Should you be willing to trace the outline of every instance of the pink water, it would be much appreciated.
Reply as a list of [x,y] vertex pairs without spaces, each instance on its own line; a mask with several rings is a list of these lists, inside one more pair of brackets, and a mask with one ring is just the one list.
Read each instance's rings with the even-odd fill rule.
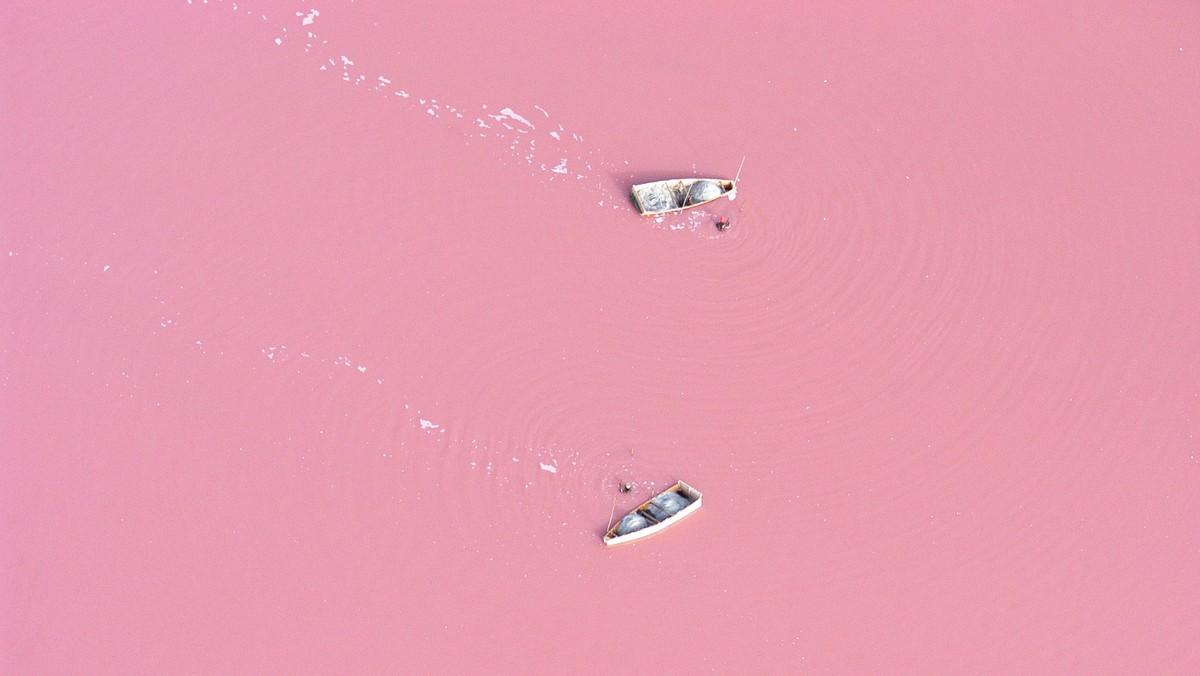
[[[5,673],[695,672],[1196,673],[1200,662],[1200,146],[1200,9],[1192,3],[889,6],[695,3],[330,3],[187,3],[25,3],[3,8],[0,198],[0,524],[0,665]],[[705,492],[704,509],[659,537],[618,549],[599,544],[609,518],[680,478]],[[637,217],[626,195],[631,182],[682,175],[731,176],[745,155],[738,199],[657,220]]]

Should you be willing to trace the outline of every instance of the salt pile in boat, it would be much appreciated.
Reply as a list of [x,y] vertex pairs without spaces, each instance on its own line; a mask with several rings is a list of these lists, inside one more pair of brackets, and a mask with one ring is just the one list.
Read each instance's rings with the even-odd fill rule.
[[642,515],[635,513],[625,516],[619,523],[616,533],[618,536],[627,534],[641,529],[649,525],[649,521]]
[[693,204],[708,201],[716,198],[722,196],[722,189],[716,182],[704,180],[694,183],[690,188],[688,194],[688,202]]

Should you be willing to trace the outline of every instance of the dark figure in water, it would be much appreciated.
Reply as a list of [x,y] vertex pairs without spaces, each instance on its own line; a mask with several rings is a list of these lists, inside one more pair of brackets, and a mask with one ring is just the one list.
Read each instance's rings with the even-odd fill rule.
[[631,483],[626,482],[619,485],[619,491],[622,493],[627,493],[631,491],[632,487]]
[[720,217],[716,224],[717,229],[721,231],[728,229],[731,225],[731,221],[726,217]]

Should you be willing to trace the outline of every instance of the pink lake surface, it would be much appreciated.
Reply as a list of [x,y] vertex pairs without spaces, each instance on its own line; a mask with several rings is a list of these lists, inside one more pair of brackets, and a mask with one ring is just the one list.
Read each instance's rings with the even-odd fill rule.
[[[167,3],[10,3],[0,10],[0,161],[0,670],[6,673],[819,672],[1196,673],[1200,668],[1200,4],[1189,3],[901,4],[420,2],[179,1]],[[609,518],[680,478],[705,492],[703,510],[663,535],[621,548],[600,545]],[[659,219],[638,217],[627,196],[631,182],[682,175],[732,176],[745,155],[738,199]]]

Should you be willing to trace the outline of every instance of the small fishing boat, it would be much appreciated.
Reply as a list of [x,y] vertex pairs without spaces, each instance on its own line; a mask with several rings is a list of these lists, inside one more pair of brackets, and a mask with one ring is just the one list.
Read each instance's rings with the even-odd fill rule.
[[731,200],[736,198],[737,181],[741,169],[739,165],[738,175],[733,180],[709,178],[688,178],[670,179],[635,185],[632,188],[632,195],[635,203],[642,215],[658,215],[693,208],[713,201],[722,197],[727,197]]
[[625,543],[651,536],[677,523],[700,508],[703,494],[680,480],[675,485],[643,503],[609,528],[604,537],[604,543],[609,546]]
[[658,215],[696,207],[726,196],[732,199],[735,195],[736,188],[733,181],[717,179],[697,178],[693,179],[674,179],[634,185],[631,192],[641,215]]

